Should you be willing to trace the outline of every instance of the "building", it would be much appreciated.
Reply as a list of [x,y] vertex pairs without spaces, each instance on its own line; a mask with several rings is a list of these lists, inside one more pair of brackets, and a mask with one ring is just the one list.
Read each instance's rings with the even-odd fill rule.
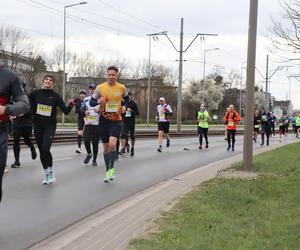
[[287,101],[275,101],[274,103],[274,107],[273,111],[276,116],[285,115],[292,115],[293,113],[293,106],[291,101],[289,100]]

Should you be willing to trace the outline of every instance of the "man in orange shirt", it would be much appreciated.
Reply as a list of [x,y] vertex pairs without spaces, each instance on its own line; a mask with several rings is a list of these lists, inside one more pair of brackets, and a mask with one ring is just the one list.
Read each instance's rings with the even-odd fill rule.
[[103,83],[98,85],[90,100],[90,104],[92,107],[100,104],[100,113],[99,124],[101,132],[101,139],[103,144],[104,152],[104,160],[106,167],[106,176],[104,180],[106,183],[114,180],[116,176],[115,171],[114,165],[116,152],[116,144],[121,132],[122,112],[122,105],[121,105],[123,98],[128,99],[127,91],[124,85],[117,82],[118,74],[118,68],[114,66],[110,66],[107,70],[107,81]]
[[237,124],[240,120],[240,116],[236,110],[235,111],[234,105],[230,105],[229,107],[229,111],[225,113],[224,120],[224,122],[227,127],[227,138],[228,146],[227,151],[231,150],[234,151],[235,141],[235,137]]

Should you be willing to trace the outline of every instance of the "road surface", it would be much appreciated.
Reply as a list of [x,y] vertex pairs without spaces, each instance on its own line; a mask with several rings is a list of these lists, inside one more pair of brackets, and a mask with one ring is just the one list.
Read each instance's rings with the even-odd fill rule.
[[[135,157],[126,156],[121,158],[117,163],[117,178],[113,183],[107,184],[103,183],[105,167],[102,157],[102,146],[98,159],[98,167],[85,166],[83,162],[85,154],[75,155],[75,145],[61,145],[53,146],[54,163],[57,179],[56,183],[48,186],[42,185],[43,171],[39,160],[31,161],[28,148],[21,150],[21,161],[22,167],[18,169],[10,169],[4,177],[4,196],[0,208],[0,249],[11,250],[24,249],[60,230],[120,200],[155,184],[190,170],[207,164],[242,152],[242,137],[237,137],[236,152],[227,152],[224,137],[217,137],[211,138],[210,149],[199,151],[198,146],[198,138],[184,138],[172,139],[170,149],[164,148],[163,154],[156,152],[157,141],[153,139],[137,141]],[[8,164],[13,162],[12,152],[10,150]],[[270,143],[279,143],[278,138],[274,138]],[[290,136],[287,140],[296,140]],[[259,148],[259,142],[254,148]]]

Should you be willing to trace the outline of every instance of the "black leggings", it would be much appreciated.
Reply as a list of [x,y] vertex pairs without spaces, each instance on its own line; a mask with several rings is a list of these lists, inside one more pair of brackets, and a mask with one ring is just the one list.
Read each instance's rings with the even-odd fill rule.
[[30,151],[35,151],[34,145],[33,144],[31,140],[32,131],[32,127],[14,127],[13,130],[13,148],[15,160],[15,162],[19,162],[20,150],[20,141],[21,137],[23,137],[25,144],[32,150]]
[[207,137],[208,133],[208,128],[206,128],[198,127],[199,141],[200,145],[202,145],[203,139],[203,135],[204,137],[207,145],[208,143],[208,135]]
[[84,129],[84,142],[87,153],[90,154],[92,153],[91,150],[91,143],[92,141],[93,150],[93,159],[96,160],[98,153],[98,146],[100,138],[100,127],[97,125],[86,125]]
[[52,155],[50,151],[51,145],[52,145],[56,129],[56,125],[48,125],[34,124],[34,132],[36,139],[37,145],[39,149],[40,154],[40,158],[43,168],[46,169],[49,167],[52,167],[53,163]]
[[135,141],[135,122],[123,122],[123,126],[122,130],[121,139],[125,139],[125,145],[128,145],[129,133],[130,135],[130,137],[132,141]]
[[4,172],[6,165],[7,156],[8,144],[8,126],[2,126],[4,125],[0,126],[0,201],[1,203],[2,195],[2,181]]
[[[233,149],[235,145],[235,143],[236,139],[235,141],[236,130],[227,130],[227,137],[228,147],[231,147],[231,145]],[[232,145],[231,143],[232,140]]]

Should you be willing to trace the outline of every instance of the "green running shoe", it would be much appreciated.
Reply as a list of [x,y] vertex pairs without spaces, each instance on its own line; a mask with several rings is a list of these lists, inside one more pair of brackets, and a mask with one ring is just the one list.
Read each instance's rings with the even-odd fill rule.
[[111,168],[113,169],[110,169],[110,179],[111,181],[115,179],[116,177],[115,168]]
[[110,181],[110,170],[106,172],[106,178],[105,176],[104,181],[105,183],[109,183]]
[[44,185],[48,185],[49,184],[48,179],[49,181],[49,174],[45,175],[45,176],[42,183]]
[[56,180],[54,172],[49,172],[48,177],[48,184],[51,184],[55,182]]

